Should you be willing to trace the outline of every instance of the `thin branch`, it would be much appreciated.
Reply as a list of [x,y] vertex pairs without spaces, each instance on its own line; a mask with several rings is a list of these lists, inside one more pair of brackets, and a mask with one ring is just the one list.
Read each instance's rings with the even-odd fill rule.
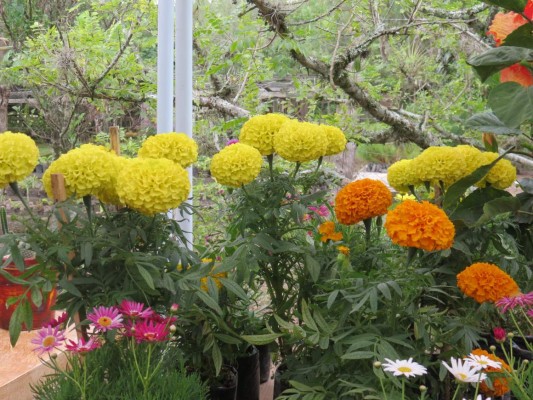
[[330,83],[335,91],[336,87],[334,81],[334,70],[335,64],[334,60],[336,59],[337,53],[339,47],[342,34],[344,31],[350,24],[353,19],[355,14],[353,13],[352,12],[348,20],[338,31],[335,45],[331,59],[331,63],[329,73],[329,77]]
[[195,102],[198,106],[213,109],[218,111],[226,115],[234,117],[249,117],[250,115],[249,111],[238,106],[228,101],[218,97],[214,96],[209,96],[195,95]]
[[426,6],[422,6],[421,11],[428,14],[441,18],[454,19],[464,19],[464,20],[473,18],[477,14],[482,12],[489,8],[489,5],[482,3],[483,4],[478,4],[469,9],[465,9],[461,10],[453,11],[444,10]]
[[346,0],[341,0],[339,3],[334,6],[324,13],[316,17],[309,20],[292,23],[287,23],[288,26],[298,26],[307,24],[315,22],[321,19],[326,17],[341,6],[342,4],[346,2]]

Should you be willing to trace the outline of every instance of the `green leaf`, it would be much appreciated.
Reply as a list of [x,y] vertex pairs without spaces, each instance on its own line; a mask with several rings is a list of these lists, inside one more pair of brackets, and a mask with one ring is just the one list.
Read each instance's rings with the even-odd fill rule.
[[457,205],[460,199],[466,192],[469,188],[484,178],[485,176],[495,164],[507,154],[511,149],[509,149],[492,162],[489,164],[480,167],[473,172],[469,175],[461,179],[450,186],[447,190],[444,197],[443,204],[443,208],[449,210]]
[[219,375],[222,367],[223,358],[220,349],[216,343],[214,343],[212,349],[212,356],[215,368],[216,377],[217,376]]
[[377,285],[377,289],[381,292],[386,299],[391,300],[391,294],[387,284],[382,282]]
[[66,276],[64,276],[58,283],[61,288],[72,294],[77,297],[83,297],[80,291],[71,282],[67,280]]
[[39,307],[41,306],[43,297],[40,289],[35,287],[34,286],[31,290],[31,300],[33,304],[37,307]]
[[241,344],[241,340],[232,336],[225,334],[215,333],[214,336],[221,341],[228,344],[233,344],[237,345]]
[[471,57],[467,63],[473,67],[483,81],[495,73],[514,64],[533,60],[533,51],[521,47],[505,46],[501,46],[489,50],[477,56]]
[[206,293],[201,290],[197,290],[196,294],[206,305],[212,309],[213,309],[220,317],[223,313],[220,307],[216,301]]
[[314,283],[318,280],[320,273],[320,265],[317,260],[307,253],[305,256],[305,264],[310,274],[313,281]]
[[505,125],[492,111],[486,111],[488,112],[479,113],[474,115],[468,119],[465,123],[466,127],[482,132],[489,133],[506,135],[508,134],[519,135],[523,132],[520,129],[510,128]]
[[10,342],[12,346],[15,346],[19,338],[22,327],[23,315],[23,311],[21,307],[16,307],[15,310],[11,316],[9,324],[9,330]]
[[533,49],[533,29],[530,23],[526,23],[513,31],[506,37],[503,43],[502,47],[507,46],[513,46],[531,49]]
[[251,335],[242,335],[241,338],[248,343],[254,345],[265,345],[273,342],[282,335],[277,333],[269,333],[271,334]]
[[342,355],[341,359],[349,360],[362,359],[367,359],[375,357],[375,353],[372,351],[354,351],[356,352],[352,352]]
[[149,288],[153,290],[155,290],[155,287],[153,279],[151,275],[148,270],[147,270],[142,266],[138,264],[136,264],[138,270],[140,274]]
[[514,197],[503,197],[485,203],[483,207],[484,212],[481,218],[478,220],[476,225],[483,225],[494,217],[502,213],[515,212],[519,210],[521,205],[520,200]]
[[462,220],[467,226],[473,226],[484,213],[483,206],[485,202],[502,197],[508,197],[512,195],[506,191],[501,190],[490,187],[479,189],[477,189],[464,198],[450,216],[453,221]]
[[519,13],[523,12],[527,3],[527,0],[483,0],[483,2],[487,4],[496,6],[512,11]]
[[495,87],[490,93],[488,99],[488,104],[496,115],[503,123],[512,128],[516,128],[526,121],[533,120],[533,86],[525,87],[515,82],[506,82]]
[[302,300],[301,307],[302,317],[305,324],[310,328],[315,331],[319,331],[318,327],[312,317],[306,302],[305,300]]
[[244,290],[234,281],[230,279],[224,278],[218,278],[218,279],[227,290],[233,293],[240,298],[246,301],[247,297],[247,296]]
[[327,307],[329,310],[335,301],[339,293],[339,290],[333,290],[328,297],[327,303]]

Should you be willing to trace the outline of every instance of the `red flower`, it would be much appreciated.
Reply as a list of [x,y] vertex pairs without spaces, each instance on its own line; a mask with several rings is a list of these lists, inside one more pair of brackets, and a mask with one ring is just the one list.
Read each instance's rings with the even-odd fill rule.
[[135,326],[134,337],[138,343],[145,342],[161,342],[167,340],[170,332],[166,323],[163,323],[147,320],[143,321],[139,321]]
[[525,87],[533,86],[533,75],[530,69],[524,66],[517,63],[506,68],[501,70],[500,75],[500,82],[516,82]]
[[493,334],[495,339],[498,343],[502,343],[505,342],[506,338],[506,332],[504,328],[499,327],[495,327],[494,329],[493,327]]

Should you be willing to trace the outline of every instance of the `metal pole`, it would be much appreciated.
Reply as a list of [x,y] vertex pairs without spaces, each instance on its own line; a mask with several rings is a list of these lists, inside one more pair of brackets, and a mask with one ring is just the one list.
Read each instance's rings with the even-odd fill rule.
[[[192,138],[193,126],[193,16],[193,0],[175,0],[175,96],[175,131],[185,133]],[[185,220],[179,224],[186,235],[187,241],[192,245],[193,237],[193,224],[192,215],[187,215]],[[191,187],[188,203],[192,205],[193,189],[193,185],[192,166],[188,170]]]
[[157,65],[157,133],[171,132],[173,125],[173,54],[174,48],[173,44],[174,36],[174,16],[173,14],[174,0],[158,0],[158,42]]

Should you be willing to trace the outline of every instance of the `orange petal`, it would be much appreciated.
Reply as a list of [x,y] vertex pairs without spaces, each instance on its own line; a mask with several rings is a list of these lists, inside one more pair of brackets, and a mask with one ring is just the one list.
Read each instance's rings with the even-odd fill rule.
[[526,67],[519,64],[515,64],[502,70],[500,74],[500,82],[516,82],[523,86],[527,87],[533,85],[533,75],[531,71]]
[[524,10],[524,15],[531,20],[533,19],[533,0],[529,0]]
[[[493,35],[495,41],[497,46],[501,45],[507,36],[516,29],[521,26],[528,22],[522,15],[514,12],[509,12],[507,13],[497,13],[492,22],[487,33],[489,35]],[[526,10],[529,6],[529,3],[526,8]]]

